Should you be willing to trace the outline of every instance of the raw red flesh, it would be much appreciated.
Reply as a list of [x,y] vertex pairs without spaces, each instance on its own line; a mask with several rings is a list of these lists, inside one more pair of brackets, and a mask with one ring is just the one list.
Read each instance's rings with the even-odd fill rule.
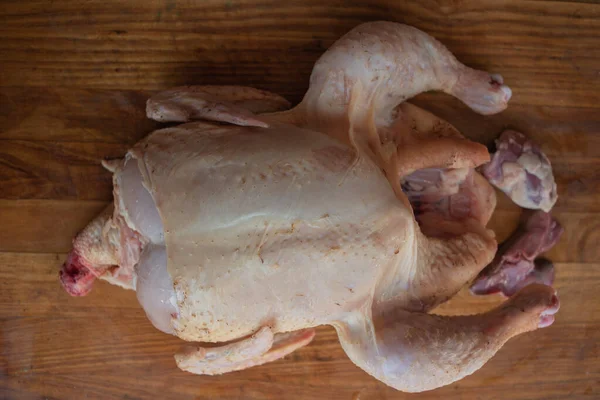
[[543,259],[535,259],[538,255],[551,249],[558,241],[563,231],[559,223],[547,213],[542,211],[524,213],[521,226],[507,241],[502,244],[494,259],[479,275],[471,286],[471,292],[478,295],[500,293],[510,297],[523,287],[533,283],[552,284],[554,279],[554,268],[550,261]]
[[72,296],[86,296],[91,290],[96,277],[89,268],[85,266],[81,257],[73,250],[69,255],[60,272],[60,281],[65,290]]
[[[431,237],[451,237],[457,234],[457,226],[461,232],[467,228],[467,221],[477,220],[484,227],[488,222],[495,204],[495,196],[493,190],[486,181],[471,168],[430,168],[418,170],[407,176],[401,181],[401,188],[411,204],[415,218],[424,234]],[[446,231],[444,226],[454,226],[450,231]]]
[[514,202],[522,207],[530,209],[540,209],[549,212],[557,200],[557,190],[552,173],[550,161],[542,151],[540,147],[521,133],[511,130],[505,130],[496,141],[497,150],[493,155],[491,161],[480,169],[484,175],[491,183],[509,196]]

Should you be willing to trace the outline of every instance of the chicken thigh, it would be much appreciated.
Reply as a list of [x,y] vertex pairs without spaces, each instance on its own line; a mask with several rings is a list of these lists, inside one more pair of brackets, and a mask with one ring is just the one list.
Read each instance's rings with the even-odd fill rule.
[[[276,95],[248,88],[180,87],[157,95],[148,101],[147,114],[156,120],[187,123],[153,132],[129,151],[124,159],[104,162],[113,175],[114,203],[78,235],[60,276],[65,289],[74,296],[88,293],[96,276],[134,290],[154,327],[189,342],[175,358],[179,368],[198,374],[219,374],[273,361],[310,342],[318,325],[329,324],[336,328],[343,348],[354,363],[374,377],[401,391],[418,392],[449,384],[479,369],[510,337],[548,325],[558,308],[558,299],[552,287],[530,284],[498,308],[477,316],[441,317],[426,313],[455,294],[495,257],[496,245],[493,232],[485,228],[496,204],[492,187],[473,169],[490,160],[485,146],[467,140],[447,122],[403,101],[425,90],[442,90],[458,97],[476,111],[487,115],[504,110],[511,95],[500,76],[473,70],[459,63],[439,42],[415,28],[387,21],[362,24],[337,41],[315,64],[307,94],[298,106],[285,112],[286,102]],[[221,343],[215,347],[203,346],[202,342]]]

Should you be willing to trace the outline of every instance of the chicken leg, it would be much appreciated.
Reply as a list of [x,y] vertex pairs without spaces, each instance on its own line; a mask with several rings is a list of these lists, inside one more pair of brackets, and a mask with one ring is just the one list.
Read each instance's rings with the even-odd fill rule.
[[313,128],[337,131],[339,136],[348,135],[348,129],[370,129],[369,125],[390,126],[394,123],[396,106],[408,99],[425,91],[440,90],[457,97],[477,112],[485,115],[499,112],[505,109],[511,96],[511,89],[504,85],[501,76],[470,68],[462,64],[439,42],[427,34],[413,27],[395,23],[379,21],[359,25],[341,38],[329,48],[317,62],[311,75],[309,89],[300,105],[290,112],[295,122],[307,124]]
[[477,315],[447,317],[411,312],[400,309],[381,312],[374,310],[373,321],[363,315],[356,313],[335,325],[342,345],[349,357],[359,366],[371,375],[396,389],[408,392],[418,392],[433,389],[453,382],[473,373],[497,352],[507,340],[519,334],[548,326],[552,321],[559,307],[559,300],[552,288],[541,285],[530,285],[499,307],[486,313]]

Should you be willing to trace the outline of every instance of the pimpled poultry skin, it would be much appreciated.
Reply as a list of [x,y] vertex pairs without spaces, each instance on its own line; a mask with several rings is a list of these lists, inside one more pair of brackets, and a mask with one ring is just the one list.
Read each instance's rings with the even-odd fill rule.
[[[147,102],[149,118],[184,124],[155,131],[133,147],[122,160],[105,161],[104,166],[113,172],[114,202],[74,239],[73,249],[61,272],[61,281],[71,295],[87,295],[96,276],[135,291],[145,312],[155,327],[189,342],[175,357],[178,367],[196,374],[221,374],[276,360],[309,343],[317,325],[330,324],[337,330],[341,344],[352,361],[375,378],[401,391],[418,392],[444,386],[476,371],[513,336],[551,324],[559,304],[554,289],[536,284],[525,287],[497,309],[479,315],[442,317],[427,312],[454,295],[493,259],[497,247],[493,232],[485,228],[495,206],[495,192],[474,168],[490,160],[485,146],[467,140],[450,124],[404,101],[426,90],[441,90],[454,95],[481,114],[493,114],[504,110],[512,93],[499,76],[464,67],[435,39],[412,27],[385,21],[361,24],[336,42],[316,63],[304,101],[289,111],[287,101],[271,93],[243,87],[182,87],[159,93]],[[223,343],[203,348],[202,342]]]

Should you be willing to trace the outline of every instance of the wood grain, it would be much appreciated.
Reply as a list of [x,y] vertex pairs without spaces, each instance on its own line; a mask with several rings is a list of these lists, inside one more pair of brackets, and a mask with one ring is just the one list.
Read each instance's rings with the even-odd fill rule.
[[90,221],[105,208],[108,202],[92,201],[74,201],[24,200],[14,201],[0,200],[0,252],[25,252],[36,253],[59,252],[68,252],[71,246],[72,238]]
[[132,144],[160,125],[146,118],[145,104],[152,91],[103,90],[95,89],[79,89],[59,87],[0,87],[0,127],[0,140],[11,139],[16,140],[86,142]]
[[598,107],[600,98],[598,72],[600,56],[597,50],[597,33],[600,28],[600,11],[596,4],[531,1],[435,1],[403,2],[386,0],[325,2],[316,0],[289,1],[259,0],[192,1],[162,0],[124,2],[116,0],[50,2],[30,0],[4,3],[0,15],[0,31],[4,39],[0,45],[0,86],[67,86],[148,90],[183,84],[242,84],[275,91],[296,102],[306,87],[313,63],[333,41],[360,22],[381,19],[405,22],[428,32],[446,44],[459,58],[469,65],[501,72],[509,83],[518,89],[512,103],[576,107]]
[[[482,370],[450,387],[417,395],[407,395],[396,392],[374,381],[351,363],[341,349],[332,328],[320,328],[314,343],[281,361],[241,372],[217,377],[203,377],[183,373],[176,368],[172,356],[182,342],[157,331],[152,327],[135,301],[135,294],[103,283],[97,285],[89,296],[75,301],[60,289],[55,273],[64,259],[64,254],[0,253],[0,309],[4,345],[2,390],[11,398],[81,398],[102,399],[149,398],[159,392],[164,399],[210,399],[216,397],[224,399],[258,399],[266,397],[293,399],[317,398],[350,399],[358,392],[361,399],[436,399],[440,398],[459,399],[481,394],[484,386],[490,395],[512,386],[511,399],[531,399],[540,389],[559,397],[571,393],[575,396],[592,393],[599,380],[597,331],[600,327],[600,308],[581,309],[580,305],[595,301],[594,289],[600,284],[600,270],[588,264],[559,264],[557,285],[564,306],[552,328],[515,338]],[[446,314],[482,312],[501,302],[498,297],[475,298],[466,293],[462,293],[437,312]],[[540,365],[552,366],[540,371]]]
[[[110,200],[110,175],[100,165],[101,158],[121,157],[128,147],[161,125],[147,119],[145,115],[145,101],[154,91],[145,92],[86,89],[0,87],[0,101],[8,106],[0,109],[0,180],[3,190],[0,194],[0,199],[34,198],[60,200],[82,199],[91,200]],[[518,129],[539,143],[552,161],[560,193],[567,194],[559,197],[557,210],[579,210],[600,211],[600,126],[595,108],[579,108],[512,105],[503,113],[487,117],[477,115],[457,100],[442,94],[424,94],[411,101],[451,122],[467,136],[482,143],[491,144],[501,131],[507,128]]]
[[[600,115],[600,3],[595,1],[484,1],[466,0],[403,2],[392,0],[315,1],[233,0],[60,1],[4,1],[0,10],[0,399],[354,399],[594,399],[600,397],[600,294]],[[553,163],[560,198],[553,212],[566,229],[561,242],[548,255],[557,265],[557,281],[562,307],[554,326],[510,341],[484,368],[456,384],[430,392],[410,395],[394,391],[365,374],[347,359],[332,328],[320,328],[314,342],[279,362],[218,377],[195,376],[177,370],[172,356],[182,342],[156,331],[145,317],[133,293],[100,282],[88,297],[72,299],[61,288],[56,275],[71,245],[71,238],[111,200],[111,179],[98,163],[102,158],[122,156],[129,146],[160,125],[145,119],[144,102],[152,92],[179,84],[241,84],[274,91],[297,103],[302,98],[313,63],[333,41],[358,23],[379,18],[412,24],[441,40],[467,65],[501,73],[515,93],[507,111],[487,118],[476,114],[458,101],[442,94],[424,93],[411,101],[451,122],[468,137],[489,145],[505,127],[522,131],[541,144]],[[498,296],[474,297],[464,291],[435,311],[442,314],[465,314],[486,311],[503,301]],[[502,194],[490,225],[501,241],[513,231],[521,211]]]

